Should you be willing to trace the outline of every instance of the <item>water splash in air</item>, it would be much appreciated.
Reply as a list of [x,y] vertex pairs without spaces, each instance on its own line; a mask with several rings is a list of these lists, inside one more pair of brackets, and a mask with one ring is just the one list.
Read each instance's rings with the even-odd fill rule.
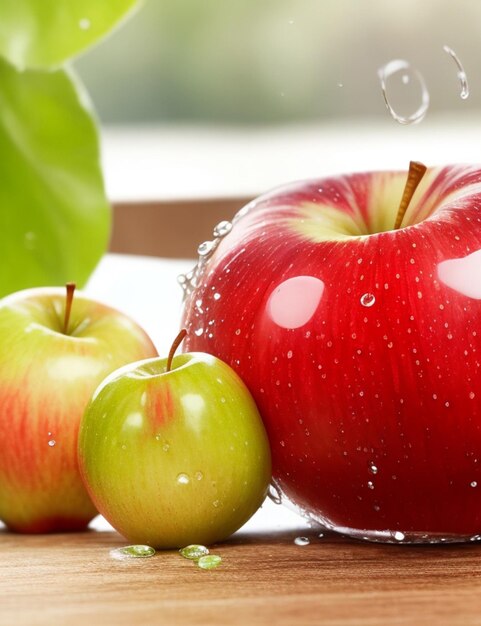
[[[407,125],[422,122],[429,108],[430,98],[426,84],[422,75],[419,71],[412,67],[410,63],[401,59],[396,59],[389,62],[378,70],[378,75],[380,80],[383,97],[387,108],[392,118],[400,124]],[[399,108],[416,107],[412,113],[399,112]]]
[[464,100],[468,98],[470,93],[466,73],[462,64],[459,58],[452,48],[444,44],[443,49],[452,58],[456,65],[457,69],[457,76],[460,82],[461,88],[460,94],[460,98]]

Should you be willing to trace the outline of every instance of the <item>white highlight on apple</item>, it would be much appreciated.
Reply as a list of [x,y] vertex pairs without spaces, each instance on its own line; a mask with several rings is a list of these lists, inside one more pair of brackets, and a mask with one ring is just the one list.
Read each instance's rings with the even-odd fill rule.
[[291,329],[295,329],[304,326],[313,316],[321,300],[325,286],[323,281],[318,278],[310,276],[298,276],[286,280],[275,288],[270,297],[267,306],[267,312],[275,323],[282,328]]
[[202,419],[205,408],[205,401],[201,395],[192,393],[182,394],[181,401],[185,414],[185,419],[188,420],[190,428],[199,434],[202,427]]
[[92,379],[100,373],[103,368],[103,364],[99,362],[96,358],[83,355],[66,355],[49,360],[47,366],[47,372],[49,377],[56,380],[73,380],[85,378]]
[[481,300],[481,249],[464,257],[455,259],[451,259],[440,262],[437,267],[437,272],[439,280],[447,286],[464,295],[477,300]]

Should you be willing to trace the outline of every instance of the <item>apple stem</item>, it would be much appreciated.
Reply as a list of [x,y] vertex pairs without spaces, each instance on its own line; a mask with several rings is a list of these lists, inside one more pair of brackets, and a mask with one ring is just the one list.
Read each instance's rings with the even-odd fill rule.
[[411,161],[409,165],[409,170],[402,197],[398,210],[394,228],[395,230],[399,229],[412,198],[427,169],[425,165],[419,162]]
[[76,284],[72,282],[68,282],[70,283],[66,283],[66,299],[64,320],[63,329],[63,334],[68,334],[68,329],[73,300],[74,294],[76,288]]
[[170,372],[174,355],[179,346],[187,334],[186,329],[182,329],[174,340],[170,349],[167,361],[166,372]]

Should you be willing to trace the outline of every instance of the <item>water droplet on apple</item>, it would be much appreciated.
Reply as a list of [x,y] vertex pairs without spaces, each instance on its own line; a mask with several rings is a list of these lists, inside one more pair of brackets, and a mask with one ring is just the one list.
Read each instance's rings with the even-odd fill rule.
[[183,484],[183,485],[191,483],[190,482],[190,477],[185,473],[180,473],[179,475],[178,473],[177,480],[176,478],[178,484]]
[[472,481],[470,484],[471,487],[473,488],[477,487],[477,481]]
[[199,328],[194,331],[194,334],[199,337],[203,335],[204,330],[203,328]]
[[378,473],[378,467],[374,464],[372,462],[369,468],[370,472],[375,475],[376,474]]
[[368,481],[367,485],[370,490],[371,488],[371,490],[375,488],[374,485],[372,481]]
[[457,76],[459,80],[461,85],[460,98],[464,100],[468,98],[470,93],[466,73],[462,64],[459,58],[455,52],[448,46],[444,44],[443,49],[452,58],[455,63],[457,67]]
[[393,538],[397,541],[402,541],[405,539],[405,535],[403,532],[399,531],[395,531],[393,534]]
[[191,544],[179,550],[179,553],[185,558],[191,560],[197,560],[200,558],[209,554],[209,549],[205,546],[197,544]]
[[475,395],[475,393],[471,391],[469,394],[469,398],[472,399],[474,399]]
[[370,293],[366,293],[361,296],[360,301],[361,305],[365,307],[369,307],[373,306],[376,300],[374,294]]
[[153,547],[146,545],[131,545],[125,547],[114,549],[110,551],[110,556],[117,560],[121,560],[133,558],[146,558],[151,557],[155,555],[156,551]]
[[[403,59],[397,59],[389,62],[378,70],[384,102],[392,118],[399,123],[405,125],[418,123],[423,120],[429,107],[430,96],[422,74]],[[414,108],[414,112],[408,114],[406,110]],[[401,108],[402,112],[398,112]]]
[[197,251],[200,257],[205,257],[207,256],[213,252],[215,246],[213,241],[205,241],[199,245]]
[[86,30],[90,29],[91,25],[91,21],[87,18],[83,18],[79,20],[79,26],[81,30]]
[[323,534],[322,532],[318,534],[319,539],[320,538],[323,538],[324,536],[324,532]]
[[48,446],[53,447],[56,445],[56,441],[53,439],[52,439],[48,441]]
[[208,570],[213,569],[220,565],[222,561],[221,557],[217,555],[209,555],[205,556],[201,556],[197,562],[198,567]]
[[215,508],[218,508],[220,505],[220,501],[218,500],[214,500],[216,501],[212,501],[214,502],[212,503]]
[[299,546],[305,546],[310,544],[310,542],[309,538],[303,536],[299,536],[294,539],[294,543]]
[[213,234],[214,237],[223,237],[227,235],[232,229],[232,224],[230,221],[224,220],[217,224],[214,229]]
[[221,298],[221,294],[216,292],[216,293],[213,294],[213,299],[217,301]]
[[195,476],[195,479],[199,481],[203,479],[203,473],[201,471],[197,471],[194,476]]

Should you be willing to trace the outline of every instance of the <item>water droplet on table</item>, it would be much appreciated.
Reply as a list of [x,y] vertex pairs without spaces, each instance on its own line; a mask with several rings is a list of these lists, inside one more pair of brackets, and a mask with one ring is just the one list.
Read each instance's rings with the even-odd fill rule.
[[209,554],[209,551],[207,547],[202,545],[196,544],[191,544],[179,550],[179,552],[184,558],[192,560],[196,560],[200,558]]
[[209,555],[205,556],[201,556],[197,562],[197,565],[202,569],[208,570],[216,568],[222,561],[221,557],[217,555]]
[[[423,77],[419,71],[412,67],[410,63],[401,59],[396,59],[389,62],[378,70],[384,102],[392,118],[399,123],[405,125],[417,123],[423,120],[429,107],[430,99],[429,93]],[[408,107],[412,109],[415,105],[414,111],[409,114],[397,111]]]
[[299,546],[305,546],[310,544],[310,542],[309,538],[303,536],[299,536],[294,539],[294,543]]
[[146,545],[131,545],[125,547],[114,549],[110,551],[110,556],[115,559],[120,560],[128,559],[133,558],[146,558],[151,557],[155,555],[156,551],[153,547]]

